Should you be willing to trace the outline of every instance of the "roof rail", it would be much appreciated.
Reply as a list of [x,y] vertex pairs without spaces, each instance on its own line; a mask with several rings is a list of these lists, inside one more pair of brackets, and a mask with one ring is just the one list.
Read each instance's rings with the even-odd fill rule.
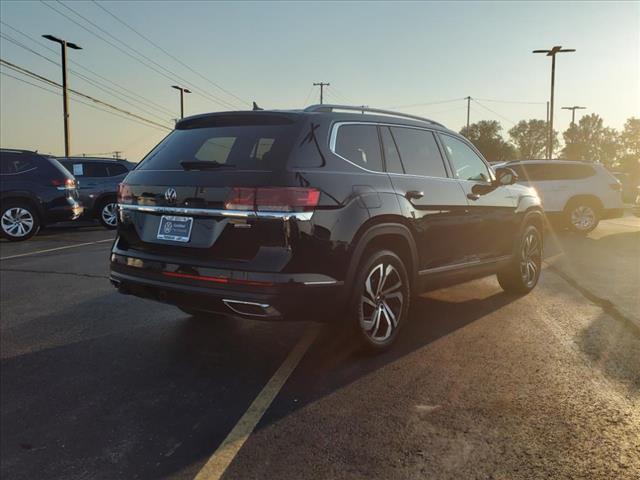
[[443,124],[427,118],[383,109],[370,108],[365,106],[355,106],[332,104],[316,104],[307,107],[303,110],[306,112],[330,112],[336,110],[358,111],[364,114],[365,112],[370,113],[375,113],[392,116],[411,119],[437,125],[446,128]]

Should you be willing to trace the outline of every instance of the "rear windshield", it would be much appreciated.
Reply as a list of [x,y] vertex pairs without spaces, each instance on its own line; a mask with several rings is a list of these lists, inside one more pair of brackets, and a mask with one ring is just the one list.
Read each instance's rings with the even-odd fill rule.
[[298,135],[301,126],[297,123],[274,125],[242,125],[206,127],[176,130],[170,134],[148,154],[137,168],[141,170],[182,170],[181,161],[196,161],[215,162],[220,164],[231,165],[236,169],[251,170],[270,170],[279,169],[284,166]]

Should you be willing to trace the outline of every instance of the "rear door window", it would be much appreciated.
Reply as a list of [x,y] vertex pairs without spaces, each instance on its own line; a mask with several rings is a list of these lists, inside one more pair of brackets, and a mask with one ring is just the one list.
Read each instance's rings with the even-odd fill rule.
[[175,130],[150,152],[138,166],[136,170],[183,170],[180,163],[184,161],[204,161],[232,166],[237,169],[260,170],[272,170],[282,168],[286,163],[300,130],[300,124],[285,122],[281,124],[256,124],[203,127],[182,129]]
[[385,161],[387,172],[400,174],[404,174],[405,172],[402,162],[399,155],[395,141],[388,127],[380,127]]
[[108,170],[109,176],[116,176],[125,174],[129,171],[126,166],[119,164],[111,164],[108,166]]
[[83,164],[84,177],[109,177],[108,166],[102,163],[96,162],[95,163],[91,162],[87,162]]
[[525,181],[546,181],[569,180],[575,180],[587,178],[595,174],[592,166],[586,165],[576,165],[557,163],[554,164],[552,160],[547,163],[523,164],[515,167],[516,173],[518,173],[520,180]]
[[357,165],[366,169],[376,171],[382,171],[382,163],[379,138],[376,125],[355,124],[345,124],[338,127],[335,149],[335,153]]
[[409,128],[397,127],[392,127],[391,132],[399,151],[402,163],[407,174],[435,177],[447,177],[447,173],[445,168],[443,159],[433,133],[429,131]]

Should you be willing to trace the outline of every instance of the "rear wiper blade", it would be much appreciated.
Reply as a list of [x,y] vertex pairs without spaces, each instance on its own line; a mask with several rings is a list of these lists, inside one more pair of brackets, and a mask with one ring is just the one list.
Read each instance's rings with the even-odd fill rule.
[[221,163],[214,161],[187,160],[179,162],[181,163],[179,164],[186,170],[210,169],[221,168],[235,168],[234,164]]

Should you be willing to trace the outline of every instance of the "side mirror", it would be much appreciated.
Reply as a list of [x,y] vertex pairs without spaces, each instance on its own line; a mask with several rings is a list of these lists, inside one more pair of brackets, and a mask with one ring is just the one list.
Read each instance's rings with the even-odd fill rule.
[[497,168],[495,172],[496,176],[495,184],[499,186],[505,186],[514,184],[518,180],[518,176],[515,171],[510,168],[506,167],[500,167],[502,168]]

